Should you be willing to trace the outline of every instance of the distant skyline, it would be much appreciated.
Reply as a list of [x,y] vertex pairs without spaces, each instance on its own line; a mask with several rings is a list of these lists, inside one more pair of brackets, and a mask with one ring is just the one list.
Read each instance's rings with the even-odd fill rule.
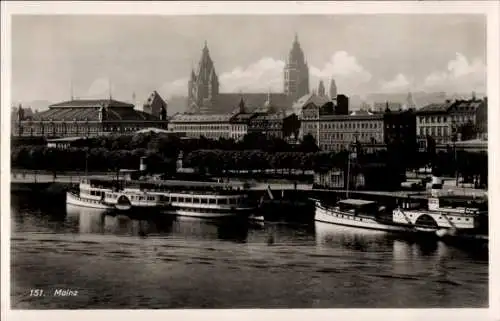
[[105,98],[109,96],[109,83],[113,98],[130,101],[135,92],[136,100],[143,101],[155,89],[166,99],[173,95],[187,96],[187,83],[191,69],[197,65],[206,40],[221,83],[221,92],[281,92],[283,88],[283,67],[296,32],[310,68],[310,88],[316,89],[321,78],[327,86],[333,76],[336,81],[339,93],[361,96],[376,92],[443,91],[450,93],[486,92],[486,17],[481,15],[448,14],[436,15],[310,15],[304,16],[278,15],[242,16],[238,15],[168,16],[12,16],[12,103],[37,100],[58,101],[70,99],[72,86],[74,96],[80,98]]

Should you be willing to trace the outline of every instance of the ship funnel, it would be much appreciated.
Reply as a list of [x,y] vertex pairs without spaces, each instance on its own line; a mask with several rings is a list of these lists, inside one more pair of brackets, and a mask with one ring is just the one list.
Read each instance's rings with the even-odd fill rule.
[[139,170],[142,171],[146,171],[147,167],[146,162],[146,157],[141,157],[140,160],[140,166]]
[[432,177],[431,184],[431,194],[433,197],[437,197],[440,190],[442,189],[443,183],[441,178],[433,175]]

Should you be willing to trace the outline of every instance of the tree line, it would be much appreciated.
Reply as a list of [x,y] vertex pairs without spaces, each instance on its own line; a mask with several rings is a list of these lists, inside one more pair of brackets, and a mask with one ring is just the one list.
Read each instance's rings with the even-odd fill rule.
[[[141,157],[145,157],[149,172],[171,174],[175,172],[177,158],[180,152],[184,153],[183,167],[194,167],[200,172],[218,175],[234,171],[253,171],[257,173],[272,169],[276,174],[289,175],[294,171],[303,173],[308,170],[318,170],[334,168],[347,168],[349,151],[344,150],[337,152],[327,152],[319,150],[312,136],[306,136],[300,144],[290,144],[279,138],[267,138],[263,135],[255,134],[246,135],[239,143],[229,139],[210,140],[203,137],[196,139],[184,139],[177,137],[154,132],[131,135],[104,136],[78,141],[69,149],[48,148],[44,145],[12,145],[11,162],[13,168],[56,171],[70,170],[75,171],[114,171],[121,168],[138,169]],[[487,182],[487,170],[488,158],[486,153],[472,153],[450,150],[436,152],[432,146],[425,152],[410,152],[394,141],[384,150],[366,153],[360,145],[355,146],[356,158],[352,164],[361,166],[365,164],[378,163],[393,168],[395,173],[413,170],[432,164],[435,174],[443,176],[453,176],[457,172],[467,181],[478,179],[484,186]]]

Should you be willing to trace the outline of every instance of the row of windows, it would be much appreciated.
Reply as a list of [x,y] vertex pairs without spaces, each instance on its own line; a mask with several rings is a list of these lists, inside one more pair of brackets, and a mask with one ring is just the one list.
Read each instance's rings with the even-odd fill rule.
[[320,146],[321,150],[326,151],[339,151],[343,149],[347,149],[348,145],[344,144],[320,144]]
[[241,202],[241,199],[235,198],[228,198],[230,199],[222,198],[208,198],[186,197],[181,197],[171,196],[169,201],[172,202],[186,203],[195,204],[209,204],[216,205],[214,204],[221,205],[235,205]]
[[475,117],[474,115],[454,115],[450,116],[421,116],[419,117],[420,123],[446,123],[449,118],[452,122],[456,122],[465,123],[469,121],[474,121]]
[[426,135],[435,136],[447,136],[449,135],[449,131],[448,127],[444,126],[442,127],[421,127],[419,130],[420,137],[421,136],[428,136]]
[[350,133],[341,133],[338,132],[334,133],[321,133],[320,138],[322,139],[326,139],[353,140],[357,138],[360,140],[371,141],[372,137],[375,140],[382,140],[382,134],[378,133],[358,133],[357,137],[356,138],[356,134]]
[[247,130],[247,126],[243,125],[233,125],[232,127],[232,131],[236,131],[243,132]]
[[[454,220],[454,217],[448,217],[449,220],[452,221]],[[441,220],[444,218],[441,216],[439,216],[438,219]],[[459,217],[457,217],[456,220],[459,221],[462,219]],[[413,214],[408,214],[409,217],[413,217]],[[465,218],[465,221],[469,221],[470,220],[469,218]],[[402,215],[401,213],[400,215]],[[419,213],[418,215],[420,215]]]
[[[350,123],[336,122],[334,123],[321,123],[320,125],[320,129],[376,129],[381,128],[382,123],[364,122],[360,123],[358,122],[354,123],[348,122]],[[318,128],[318,126],[315,122],[314,124],[307,124],[306,123],[305,128],[310,129],[314,129]]]
[[174,130],[187,131],[201,131],[214,130],[225,131],[223,130],[229,131],[231,126],[227,125],[212,125],[214,124],[208,125],[201,125],[197,124],[193,125],[182,125],[174,124],[173,127]]
[[19,133],[28,133],[32,135],[34,134],[38,135],[42,134],[51,134],[56,135],[70,133],[68,134],[89,133],[94,133],[101,132],[101,130],[106,132],[110,131],[115,132],[123,131],[127,132],[140,130],[140,127],[133,126],[127,127],[111,126],[102,128],[95,126],[76,126],[69,124],[58,124],[54,125],[31,125],[23,126],[18,129]]
[[93,196],[99,196],[99,197],[104,195],[104,193],[103,191],[95,190],[82,189],[79,191],[83,194],[85,194]]

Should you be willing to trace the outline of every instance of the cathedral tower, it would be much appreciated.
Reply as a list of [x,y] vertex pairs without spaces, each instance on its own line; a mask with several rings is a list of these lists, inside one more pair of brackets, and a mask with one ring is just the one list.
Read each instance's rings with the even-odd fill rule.
[[202,55],[196,71],[192,70],[190,79],[188,83],[188,107],[199,110],[210,105],[219,93],[219,81],[215,70],[214,65],[209,53],[207,42],[205,42],[205,45],[202,51]]
[[320,80],[318,87],[318,95],[323,97],[324,96],[326,95],[323,80]]
[[330,96],[330,99],[333,100],[337,98],[337,87],[334,79],[332,77],[330,84],[330,88],[329,92]]
[[284,93],[288,96],[295,100],[309,93],[309,70],[302,50],[298,41],[298,37],[296,33],[291,50],[290,50],[287,62],[284,68]]

